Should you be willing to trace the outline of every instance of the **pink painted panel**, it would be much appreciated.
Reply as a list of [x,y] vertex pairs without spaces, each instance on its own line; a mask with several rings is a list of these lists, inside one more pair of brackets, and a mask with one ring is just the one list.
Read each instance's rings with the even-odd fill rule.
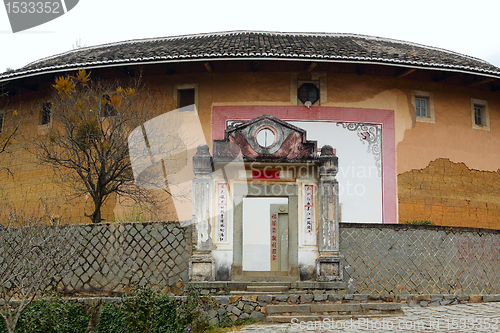
[[261,106],[214,106],[212,117],[212,139],[223,139],[227,120],[249,120],[264,114],[269,114],[280,119],[287,121],[313,121],[336,122],[349,122],[379,124],[382,125],[382,152],[381,156],[382,162],[383,212],[383,223],[398,223],[397,212],[397,199],[395,153],[395,134],[394,111],[390,110],[335,107],[315,106],[308,108],[304,106]]

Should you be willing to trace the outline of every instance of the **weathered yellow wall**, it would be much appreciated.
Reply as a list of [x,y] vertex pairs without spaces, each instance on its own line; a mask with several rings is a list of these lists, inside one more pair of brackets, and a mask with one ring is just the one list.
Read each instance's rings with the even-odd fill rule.
[[[54,179],[54,170],[50,167],[41,165],[33,155],[29,153],[30,147],[28,143],[47,132],[38,126],[41,103],[48,101],[48,91],[41,91],[36,93],[24,94],[11,100],[9,110],[16,109],[19,114],[14,118],[14,122],[20,121],[19,129],[6,153],[0,155],[0,164],[7,169],[0,172],[0,184],[2,204],[7,202],[17,209],[23,209],[27,215],[46,205],[53,217],[63,216],[72,221],[88,223],[82,212],[90,212],[91,202],[82,198],[69,202],[68,190]],[[109,207],[104,207],[103,216],[109,217],[111,212]],[[8,131],[14,127],[10,126],[4,127],[3,131]],[[4,208],[4,213],[9,209]]]
[[[423,169],[432,161],[438,158],[447,158],[456,163],[463,162],[470,169],[489,171],[496,171],[500,166],[500,154],[497,148],[497,144],[500,139],[500,96],[496,93],[490,93],[471,88],[469,89],[435,84],[428,88],[418,90],[425,90],[434,92],[435,114],[435,124],[416,122],[415,128],[407,128],[403,140],[399,142],[397,149],[398,155],[398,174],[414,169]],[[472,128],[471,111],[471,98],[483,99],[489,103],[490,131],[477,130]]]
[[[500,96],[496,93],[487,92],[477,89],[460,87],[442,84],[343,74],[328,77],[328,105],[333,106],[385,109],[395,110],[396,140],[396,164],[398,176],[399,222],[430,219],[434,223],[441,225],[465,226],[491,228],[500,228],[498,201],[494,188],[500,184],[498,173],[500,166],[500,152],[497,147],[500,140]],[[416,121],[411,98],[411,90],[432,91],[434,99],[435,123],[426,123]],[[472,129],[471,110],[471,98],[486,100],[489,107],[490,131]]]
[[[467,170],[495,172],[500,168],[500,153],[497,148],[500,137],[500,95],[472,88],[466,88],[443,84],[355,74],[327,74],[327,102],[321,102],[325,106],[350,107],[395,110],[396,167],[398,175],[398,188],[400,199],[400,221],[422,219],[433,217],[438,224],[465,225],[465,215],[470,220],[471,212],[458,215],[441,214],[439,219],[420,206],[427,196],[436,199],[430,206],[447,206],[448,187],[446,182],[437,182],[428,189],[419,187],[418,182],[425,183],[429,179],[412,178],[408,181],[409,174],[417,174],[424,168],[423,174],[438,172],[441,164],[428,169],[429,163],[439,158],[449,159],[451,163],[462,163]],[[290,83],[291,73],[207,73],[198,74],[170,75],[159,73],[144,77],[148,88],[156,100],[160,113],[176,109],[173,93],[175,84],[198,84],[199,100],[198,110],[206,141],[211,142],[212,107],[222,105],[292,105],[290,98]],[[20,145],[21,139],[16,139],[11,154],[0,157],[15,175],[7,179],[6,172],[0,173],[0,184],[3,195],[13,203],[20,204],[26,200],[33,203],[41,198],[60,206],[61,214],[67,215],[74,221],[89,222],[81,216],[83,211],[90,213],[90,199],[83,198],[68,203],[59,187],[52,180],[52,170],[39,166],[34,158],[27,154]],[[49,89],[25,95],[12,99],[24,121],[21,128],[33,135],[39,135],[36,125],[40,104],[49,94]],[[416,122],[411,97],[411,89],[433,92],[434,96],[435,124]],[[470,112],[470,98],[488,100],[491,131],[472,130]],[[123,208],[111,197],[102,215],[107,220],[113,220],[115,214],[121,214]],[[418,187],[419,192],[412,192],[411,197],[407,194],[411,187]],[[165,218],[172,219],[176,216],[165,210]],[[485,226],[494,227],[496,222],[488,221]],[[473,177],[484,174],[470,171]],[[481,218],[471,224],[478,227]],[[444,189],[438,191],[439,195],[435,195],[435,187]],[[466,200],[477,200],[471,197]]]
[[396,143],[400,142],[404,136],[404,131],[412,126],[412,116],[410,98],[411,89],[408,85],[408,83],[401,80],[348,74],[332,75],[328,76],[328,102],[321,105],[329,106],[361,108],[395,110]]
[[399,215],[400,222],[429,220],[433,223],[439,225],[500,229],[500,172],[470,170],[464,163],[454,163],[447,159],[440,158],[430,163],[426,168],[419,170],[412,170],[399,175],[398,179]]

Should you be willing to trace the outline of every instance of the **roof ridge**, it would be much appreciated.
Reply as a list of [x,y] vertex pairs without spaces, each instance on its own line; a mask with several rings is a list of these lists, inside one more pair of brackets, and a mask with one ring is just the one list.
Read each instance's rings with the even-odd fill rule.
[[155,37],[132,39],[115,42],[112,42],[79,48],[63,52],[36,60],[25,65],[24,67],[54,58],[72,53],[79,52],[77,51],[96,49],[111,46],[116,46],[126,44],[139,43],[152,42],[150,41],[170,40],[188,38],[197,38],[209,36],[214,35],[226,35],[244,33],[248,33],[252,31],[237,31],[231,31],[210,33],[188,34],[171,36]]
[[246,34],[261,34],[291,36],[317,36],[322,37],[326,36],[333,37],[352,37],[370,40],[393,42],[406,45],[421,47],[460,56],[487,64],[491,65],[491,63],[479,58],[446,49],[408,41],[393,38],[373,36],[361,34],[351,33],[325,32],[289,32],[271,31],[249,30],[235,30],[231,31],[226,31],[191,34],[187,34],[171,36],[155,37],[127,40],[107,43],[75,49],[42,58],[29,63],[22,67],[26,67],[44,61],[61,56],[86,50],[98,49],[111,46],[117,46],[127,44],[152,42],[157,41],[163,41],[181,39],[193,39],[205,37],[220,36]]
[[[484,60],[441,48],[396,39],[351,33],[321,32],[291,32],[248,30],[234,30],[206,33],[133,39],[78,48],[39,59],[11,72],[0,73],[0,82],[21,77],[38,75],[38,73],[57,72],[85,66],[101,67],[118,66],[122,64],[146,64],[207,59],[271,59],[300,60],[313,59],[317,61],[381,63],[407,67],[421,67],[482,74],[488,76],[500,77],[500,68]],[[263,44],[256,38],[248,43],[236,43],[237,35],[268,36]],[[235,44],[227,48],[227,42]],[[274,36],[281,36],[276,42]],[[320,36],[321,40],[312,39]]]

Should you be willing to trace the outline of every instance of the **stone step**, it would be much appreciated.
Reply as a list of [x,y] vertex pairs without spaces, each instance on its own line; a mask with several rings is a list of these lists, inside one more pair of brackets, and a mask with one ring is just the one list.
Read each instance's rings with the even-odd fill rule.
[[292,281],[291,277],[287,276],[277,275],[243,275],[239,276],[235,276],[234,279],[235,281],[248,282],[290,282]]
[[306,281],[279,281],[280,277],[275,276],[278,281],[243,281],[237,276],[234,278],[238,281],[203,281],[189,282],[188,285],[193,285],[198,286],[203,289],[215,289],[219,291],[224,291],[228,290],[235,291],[244,291],[250,285],[278,285],[287,286],[291,289],[310,290],[343,290],[347,288],[347,283],[345,282],[334,281],[330,282]]
[[292,305],[288,304],[282,305],[270,305],[266,306],[266,313],[271,315],[274,314],[286,313],[291,314],[324,314],[328,313],[335,314],[355,314],[368,313],[372,311],[395,312],[402,313],[402,305],[399,303],[353,303],[331,304],[313,303],[311,304],[302,304]]
[[269,276],[288,276],[289,274],[288,272],[284,271],[243,271],[242,275],[247,276],[264,276],[262,275]]
[[250,295],[248,296],[255,295],[302,295],[307,294],[307,291],[295,291],[285,290],[287,291],[279,292],[266,292],[246,291],[230,291],[229,294],[232,295],[237,295],[241,296]]
[[247,291],[250,292],[268,292],[277,293],[275,292],[281,293],[285,292],[290,289],[289,288],[288,286],[278,285],[254,285],[250,286],[247,286]]
[[[323,327],[319,326],[315,327],[320,329],[328,328],[326,325],[332,321],[337,320],[346,320],[352,318],[354,319],[359,318],[374,318],[391,317],[397,314],[395,313],[393,314],[368,314],[346,315],[308,315],[284,316],[286,315],[278,316],[267,316],[265,320],[269,323],[294,323],[300,325],[301,322],[303,322],[305,327],[308,323],[315,322],[320,322],[325,323]],[[309,325],[315,325],[313,323]]]

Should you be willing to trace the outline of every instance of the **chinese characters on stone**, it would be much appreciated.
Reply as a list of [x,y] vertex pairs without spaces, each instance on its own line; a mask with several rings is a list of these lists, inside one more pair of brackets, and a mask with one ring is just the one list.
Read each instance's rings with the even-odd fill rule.
[[314,190],[313,185],[305,185],[304,206],[305,215],[305,219],[306,233],[313,233],[314,209],[314,204],[313,200],[314,200],[313,196]]
[[277,261],[277,214],[272,212],[271,217],[271,261]]
[[227,240],[226,230],[227,212],[227,183],[222,182],[218,184],[218,241],[223,242]]

